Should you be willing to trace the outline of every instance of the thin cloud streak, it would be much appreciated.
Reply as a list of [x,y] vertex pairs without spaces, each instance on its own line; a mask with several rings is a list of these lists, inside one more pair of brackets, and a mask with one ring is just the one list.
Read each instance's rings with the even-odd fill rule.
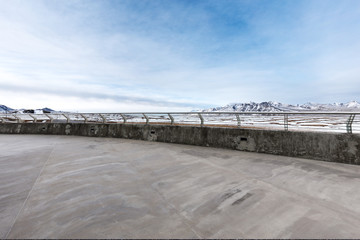
[[[89,99],[109,99],[114,101],[123,102],[133,103],[147,105],[153,105],[171,107],[190,107],[194,108],[200,105],[197,103],[189,103],[177,102],[162,100],[157,100],[152,98],[140,97],[136,97],[116,95],[96,92],[87,92],[71,89],[59,90],[55,89],[43,88],[39,87],[19,86],[7,84],[0,84],[1,91],[10,91],[19,93],[23,92],[26,93],[39,94],[44,93],[57,96],[64,97],[75,97]],[[203,105],[204,108],[206,105]]]

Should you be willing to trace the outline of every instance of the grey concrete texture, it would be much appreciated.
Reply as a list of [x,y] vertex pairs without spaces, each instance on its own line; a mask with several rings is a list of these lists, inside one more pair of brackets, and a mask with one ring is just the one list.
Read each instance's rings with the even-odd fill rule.
[[269,153],[279,155],[305,158],[319,160],[352,164],[360,164],[360,135],[356,134],[338,133],[306,132],[284,131],[257,130],[253,129],[242,129],[211,127],[183,126],[157,125],[133,124],[97,124],[75,123],[23,123],[19,124],[0,124],[0,133],[29,134],[44,134],[67,135],[89,136],[98,137],[115,137],[153,141],[215,147],[262,153]]
[[305,159],[196,146],[112,138],[95,138],[72,136],[18,135],[2,134],[0,138],[0,238],[7,238],[360,238],[360,166],[309,160]]

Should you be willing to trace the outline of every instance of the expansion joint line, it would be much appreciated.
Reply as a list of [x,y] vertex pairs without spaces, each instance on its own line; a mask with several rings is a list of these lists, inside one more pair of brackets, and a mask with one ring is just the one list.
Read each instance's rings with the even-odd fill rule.
[[8,237],[14,226],[17,220],[24,208],[29,198],[33,191],[35,186],[39,180],[40,176],[42,175],[43,171],[49,160],[50,160],[55,148],[56,142],[55,144],[54,142],[53,147],[47,159],[43,165],[41,170],[40,171],[29,192],[27,196],[22,205],[22,206],[16,216],[9,230],[5,236],[5,239],[8,239]]

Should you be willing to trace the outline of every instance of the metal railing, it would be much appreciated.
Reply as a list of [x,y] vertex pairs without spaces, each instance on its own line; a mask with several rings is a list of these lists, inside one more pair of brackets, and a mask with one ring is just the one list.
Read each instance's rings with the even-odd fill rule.
[[0,114],[0,123],[40,122],[64,122],[68,123],[72,122],[95,123],[115,123],[126,124],[130,123],[157,124],[184,125],[217,126],[222,127],[252,128],[263,129],[281,129],[287,131],[291,130],[318,131],[343,132],[352,133],[360,133],[360,120],[355,120],[356,115],[360,115],[360,112],[126,112],[122,113],[55,113],[33,114],[29,113],[17,114],[11,114],[7,113]]

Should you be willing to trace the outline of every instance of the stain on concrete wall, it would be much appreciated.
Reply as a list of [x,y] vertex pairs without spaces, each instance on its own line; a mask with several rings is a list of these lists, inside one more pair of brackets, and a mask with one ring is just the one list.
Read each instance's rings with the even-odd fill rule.
[[66,124],[65,130],[65,134],[68,135],[71,133],[71,125],[70,124]]

